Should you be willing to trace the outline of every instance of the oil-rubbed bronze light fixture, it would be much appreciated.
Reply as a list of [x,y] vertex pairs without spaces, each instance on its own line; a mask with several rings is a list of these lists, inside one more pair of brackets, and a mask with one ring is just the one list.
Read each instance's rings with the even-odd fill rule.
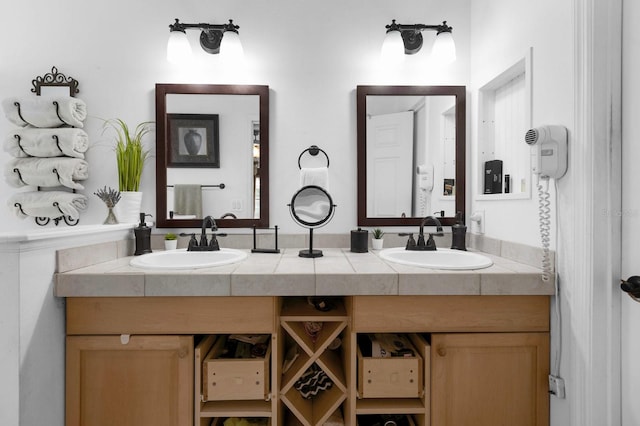
[[227,24],[210,24],[206,23],[188,24],[179,22],[179,19],[175,19],[175,23],[169,25],[170,30],[170,34],[167,46],[167,60],[174,63],[179,63],[191,56],[191,49],[186,34],[186,30],[191,29],[196,29],[201,30],[200,39],[200,45],[205,52],[212,54],[216,54],[220,53],[225,56],[234,59],[243,56],[243,49],[240,41],[238,32],[239,26],[235,25],[231,19]]
[[417,53],[421,48],[423,44],[423,40],[422,31],[429,30],[436,31],[436,39],[432,51],[432,56],[434,60],[442,63],[448,63],[453,62],[456,58],[455,44],[452,37],[452,27],[448,26],[445,20],[439,25],[411,24],[413,25],[399,24],[393,19],[391,25],[386,25],[387,33],[382,48],[382,55],[385,60],[403,60],[405,54],[410,55]]

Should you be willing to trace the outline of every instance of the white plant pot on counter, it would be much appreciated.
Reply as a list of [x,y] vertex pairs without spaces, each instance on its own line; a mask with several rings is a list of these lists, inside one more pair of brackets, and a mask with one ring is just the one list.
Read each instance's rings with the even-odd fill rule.
[[175,240],[164,240],[165,251],[166,250],[173,250],[177,249],[177,239]]
[[383,247],[383,239],[376,239],[374,238],[370,241],[372,241],[372,249],[375,250],[381,250]]
[[119,223],[138,223],[140,220],[139,216],[141,211],[142,192],[126,191],[120,191],[121,198],[114,208],[116,217]]

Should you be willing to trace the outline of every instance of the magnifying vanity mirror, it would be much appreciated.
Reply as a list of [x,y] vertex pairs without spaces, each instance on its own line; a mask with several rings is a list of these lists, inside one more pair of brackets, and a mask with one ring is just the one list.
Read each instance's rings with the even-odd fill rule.
[[269,86],[234,85],[156,84],[156,128],[157,132],[156,151],[156,218],[158,227],[177,228],[200,227],[204,216],[213,216],[220,228],[245,227],[269,227]]
[[430,215],[437,216],[443,225],[454,225],[456,212],[465,212],[465,108],[466,90],[464,86],[357,86],[358,226],[418,226],[423,218]]
[[324,256],[321,250],[313,249],[313,229],[325,225],[333,216],[335,206],[330,195],[324,188],[314,185],[309,185],[303,187],[295,193],[289,205],[291,214],[294,220],[300,225],[309,229],[310,233],[309,241],[310,245],[309,249],[304,249],[299,252],[299,257],[312,258]]

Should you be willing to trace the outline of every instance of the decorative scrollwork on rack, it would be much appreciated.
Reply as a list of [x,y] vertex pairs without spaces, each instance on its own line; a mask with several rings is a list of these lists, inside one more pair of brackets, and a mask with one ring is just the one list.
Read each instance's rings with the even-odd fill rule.
[[30,91],[39,96],[41,95],[41,88],[51,86],[68,86],[70,91],[70,96],[75,97],[75,94],[79,93],[78,87],[79,83],[75,78],[68,77],[63,74],[58,72],[57,68],[53,66],[50,73],[48,73],[43,76],[37,76],[32,82],[33,87]]
[[[53,205],[55,207],[59,210],[62,215],[56,218],[42,217],[34,217],[35,223],[40,226],[46,226],[52,219],[57,227],[59,222],[63,221],[69,226],[76,226],[79,222],[79,218],[74,218],[68,215],[65,215],[63,211],[60,208],[58,202],[54,202]],[[16,206],[24,213],[20,204],[16,202]]]

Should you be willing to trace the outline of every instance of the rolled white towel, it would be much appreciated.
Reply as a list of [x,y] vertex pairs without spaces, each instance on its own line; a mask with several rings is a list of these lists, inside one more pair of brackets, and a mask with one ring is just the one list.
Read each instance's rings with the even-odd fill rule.
[[28,185],[44,187],[54,187],[62,185],[69,188],[76,189],[84,189],[84,186],[74,181],[85,180],[88,178],[88,163],[84,160],[66,157],[44,158],[31,158],[14,159],[7,163],[5,171],[5,177],[8,184],[18,188]]
[[69,96],[60,96],[52,97],[32,96],[30,97],[12,97],[4,99],[2,103],[6,118],[12,123],[18,126],[23,127],[29,125],[40,128],[50,128],[59,127],[65,125],[82,128],[85,119],[87,115],[85,102],[80,99]]
[[84,153],[88,150],[89,140],[88,134],[84,130],[75,128],[66,128],[44,129],[29,127],[15,129],[8,134],[4,144],[4,150],[15,158],[22,158],[31,156],[36,157],[50,157],[67,156],[77,158],[84,159]]
[[20,218],[31,217],[40,217],[57,218],[63,215],[69,216],[73,219],[79,219],[79,210],[86,210],[88,199],[85,195],[60,191],[31,191],[18,193],[9,198],[7,204],[13,213]]

